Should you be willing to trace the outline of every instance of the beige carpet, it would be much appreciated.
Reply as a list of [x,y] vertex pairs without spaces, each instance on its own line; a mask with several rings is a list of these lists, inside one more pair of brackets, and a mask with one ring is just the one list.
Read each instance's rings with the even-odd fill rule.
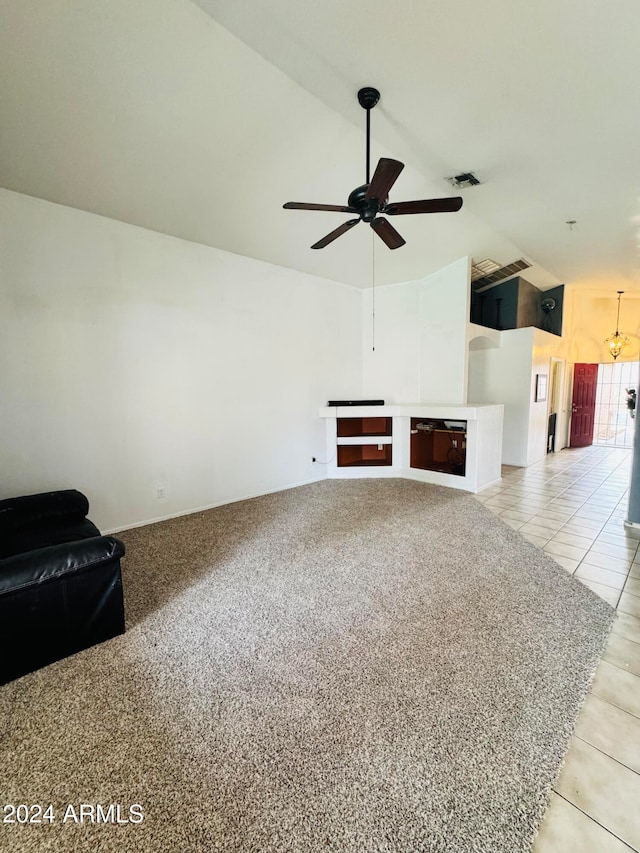
[[[367,853],[378,850],[393,853],[518,853],[528,851],[580,706],[612,623],[612,609],[467,494],[401,480],[327,481],[120,534],[128,547],[124,570],[128,634],[0,688],[2,802],[53,805],[53,823],[0,825],[0,850],[90,853],[221,851],[228,853]],[[99,803],[106,817],[138,818],[131,804],[141,804],[141,823],[90,822]]]

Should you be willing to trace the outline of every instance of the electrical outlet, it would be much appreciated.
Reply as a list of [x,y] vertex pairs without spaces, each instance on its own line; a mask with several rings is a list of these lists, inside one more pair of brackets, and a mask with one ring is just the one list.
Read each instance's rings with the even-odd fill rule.
[[456,448],[457,448],[457,439],[453,439],[452,442],[453,447]]
[[162,500],[166,498],[165,492],[165,488],[160,486],[157,490],[157,498],[158,500]]

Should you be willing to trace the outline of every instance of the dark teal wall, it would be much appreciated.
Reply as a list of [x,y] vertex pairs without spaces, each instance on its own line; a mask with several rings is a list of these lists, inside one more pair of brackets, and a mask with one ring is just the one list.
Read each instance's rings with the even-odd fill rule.
[[510,329],[517,328],[518,298],[518,279],[514,279],[490,288],[482,293],[473,295],[471,321],[475,323],[496,329]]
[[[471,322],[500,330],[520,328],[533,326],[558,335],[562,335],[562,321],[564,285],[545,291],[540,290],[527,281],[518,276],[480,293],[472,293],[471,306]],[[553,298],[556,304],[554,309],[548,313],[543,312],[541,305],[544,298]]]

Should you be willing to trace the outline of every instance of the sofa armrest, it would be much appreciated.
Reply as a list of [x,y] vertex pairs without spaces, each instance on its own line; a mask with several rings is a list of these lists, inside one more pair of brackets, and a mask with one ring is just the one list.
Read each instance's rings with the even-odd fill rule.
[[69,489],[37,494],[8,499],[0,501],[0,533],[9,533],[22,528],[72,519],[81,520],[88,514],[89,504],[86,496],[77,490]]
[[47,547],[19,554],[0,560],[0,595],[8,592],[33,586],[87,569],[94,566],[120,559],[125,553],[124,543],[112,536],[100,536]]

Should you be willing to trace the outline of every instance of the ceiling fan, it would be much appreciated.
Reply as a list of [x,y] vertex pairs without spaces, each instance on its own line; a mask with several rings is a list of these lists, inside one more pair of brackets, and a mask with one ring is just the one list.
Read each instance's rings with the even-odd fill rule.
[[347,205],[330,205],[294,202],[287,202],[282,206],[286,209],[327,211],[358,214],[358,218],[348,220],[311,246],[312,249],[322,249],[362,221],[369,223],[371,227],[390,249],[397,249],[406,242],[389,221],[379,214],[391,216],[399,215],[458,211],[462,206],[463,201],[461,197],[450,197],[389,203],[388,194],[404,167],[404,163],[388,158],[380,158],[372,178],[370,178],[370,111],[379,102],[380,92],[372,87],[365,87],[358,91],[358,101],[366,111],[366,183],[353,190],[349,195]]

